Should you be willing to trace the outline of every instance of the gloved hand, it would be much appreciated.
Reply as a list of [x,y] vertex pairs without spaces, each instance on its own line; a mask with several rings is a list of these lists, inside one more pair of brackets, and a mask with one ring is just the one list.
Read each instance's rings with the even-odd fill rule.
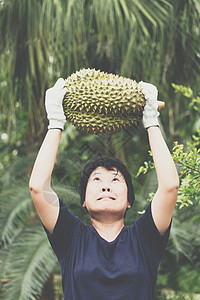
[[62,130],[64,129],[64,126],[66,122],[66,118],[64,114],[62,103],[64,96],[68,89],[64,87],[65,83],[64,79],[63,78],[59,78],[53,87],[48,89],[46,92],[45,97],[45,106],[49,123],[48,129],[58,128]]
[[158,109],[158,100],[157,102],[158,91],[156,87],[152,84],[141,81],[139,83],[139,88],[141,88],[144,94],[147,101],[143,112],[143,122],[144,126],[146,129],[152,126],[159,126],[158,117],[160,115],[157,109]]

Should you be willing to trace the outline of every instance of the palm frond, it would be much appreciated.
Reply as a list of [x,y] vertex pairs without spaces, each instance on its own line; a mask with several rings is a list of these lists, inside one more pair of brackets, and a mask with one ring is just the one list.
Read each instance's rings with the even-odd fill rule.
[[70,211],[86,224],[91,224],[91,220],[89,215],[87,211],[81,205],[80,200],[80,196],[75,188],[62,184],[61,186],[59,183],[59,186],[55,186],[55,190],[59,196],[65,203]]
[[78,137],[79,133],[76,127],[74,126],[70,123],[68,123],[64,130],[62,135],[61,138],[59,146],[59,151],[61,152],[69,146],[70,146],[71,143]]
[[0,230],[1,242],[4,246],[14,241],[15,238],[24,226],[30,222],[30,217],[33,210],[33,206],[31,198],[29,193],[28,186],[26,182],[20,181],[20,182],[10,185],[10,187],[3,191],[0,195],[1,199],[0,201],[1,205],[0,216]]
[[[25,194],[27,194],[28,180],[30,170],[30,166],[33,166],[35,158],[37,154],[36,151],[33,151],[26,156],[24,155],[18,155],[12,160],[12,164],[8,167],[10,168],[5,168],[4,174],[5,174],[3,183],[3,187],[4,193],[6,189],[10,190],[10,186],[11,184],[11,192],[12,190],[12,185],[13,189],[18,186],[25,187]],[[6,147],[7,152],[11,152],[12,148],[8,146],[7,149]],[[16,145],[14,145],[14,149],[17,149]],[[16,183],[16,178],[18,178],[17,182]],[[20,148],[19,151],[20,153]]]
[[181,254],[187,258],[187,259],[192,260],[192,258],[191,256],[193,252],[194,246],[194,235],[190,234],[192,233],[188,231],[188,227],[186,223],[181,223],[175,218],[174,217],[172,224],[172,226],[170,236],[170,249],[173,254],[178,258],[180,254]]
[[18,237],[17,241],[14,242],[7,252],[7,256],[6,263],[4,267],[4,275],[3,273],[5,283],[3,287],[2,299],[7,299],[12,300],[16,299],[21,300],[25,300],[34,298],[38,297],[41,293],[43,285],[49,277],[51,273],[54,269],[57,263],[56,258],[51,248],[47,239],[46,235],[40,225],[25,228]]
[[[95,59],[98,60],[102,58],[101,67],[108,71],[114,71],[113,68],[125,76],[129,77],[133,76],[141,78],[141,72],[135,69],[140,64],[146,65],[145,71],[146,73],[148,69],[146,64],[154,62],[155,58],[155,51],[151,51],[157,48],[152,44],[156,42],[159,43],[163,41],[164,34],[163,32],[164,26],[171,11],[172,7],[170,3],[165,1],[149,1],[147,6],[146,1],[126,0],[117,0],[113,1],[98,1],[88,2],[85,9],[86,9],[90,25],[97,37],[97,45]],[[92,38],[91,29],[88,33],[88,39]],[[106,56],[106,66],[103,62],[103,58],[105,60]]]

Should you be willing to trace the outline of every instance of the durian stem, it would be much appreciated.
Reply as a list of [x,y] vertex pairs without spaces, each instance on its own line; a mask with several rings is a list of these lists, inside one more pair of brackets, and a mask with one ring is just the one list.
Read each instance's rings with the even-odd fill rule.
[[165,102],[162,101],[158,101],[158,110],[162,110],[165,106]]

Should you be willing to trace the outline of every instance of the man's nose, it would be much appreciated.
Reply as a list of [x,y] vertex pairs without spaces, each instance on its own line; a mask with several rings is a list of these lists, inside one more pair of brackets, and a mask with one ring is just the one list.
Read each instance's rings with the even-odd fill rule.
[[111,190],[108,186],[107,188],[103,187],[102,188],[102,192],[107,192],[105,191],[110,192]]

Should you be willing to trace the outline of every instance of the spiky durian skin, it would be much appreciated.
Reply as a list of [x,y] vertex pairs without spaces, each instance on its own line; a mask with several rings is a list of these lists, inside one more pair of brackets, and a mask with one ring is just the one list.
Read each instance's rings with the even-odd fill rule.
[[66,118],[79,129],[89,133],[98,135],[99,134],[114,132],[127,127],[130,126],[136,125],[142,116],[142,112],[146,102],[144,95],[138,85],[136,81],[117,75],[101,72],[94,69],[82,69],[74,73],[65,80],[65,85],[68,89],[63,101],[63,107]]

